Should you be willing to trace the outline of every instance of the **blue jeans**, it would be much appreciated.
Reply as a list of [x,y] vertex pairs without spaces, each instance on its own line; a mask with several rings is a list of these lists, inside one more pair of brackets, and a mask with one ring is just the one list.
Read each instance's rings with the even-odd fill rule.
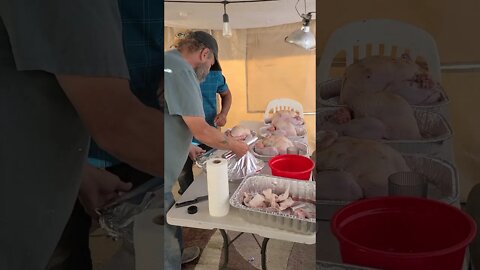
[[[166,270],[181,270],[181,257],[183,245],[182,232],[181,227],[169,225],[166,221],[165,223],[164,232],[164,264]],[[169,209],[175,204],[174,198],[172,192],[165,192],[165,199],[164,197],[165,205],[165,217]]]

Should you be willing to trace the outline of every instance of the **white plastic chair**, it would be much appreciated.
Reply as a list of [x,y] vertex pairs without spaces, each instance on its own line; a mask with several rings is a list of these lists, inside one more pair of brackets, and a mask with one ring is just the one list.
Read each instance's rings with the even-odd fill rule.
[[268,119],[270,115],[270,113],[275,113],[276,111],[285,110],[291,110],[295,111],[299,113],[299,115],[303,117],[303,107],[301,103],[295,100],[284,98],[280,99],[275,99],[270,101],[267,106],[266,111],[265,109],[264,119]]
[[428,64],[428,68],[434,80],[441,81],[440,64],[438,52],[435,41],[431,35],[424,30],[403,22],[385,19],[371,19],[348,24],[338,29],[330,36],[317,68],[317,82],[328,81],[331,65],[336,55],[341,51],[345,51],[346,55],[346,62],[347,66],[354,62],[354,46],[359,46],[359,59],[364,58],[367,54],[367,45],[372,44],[372,55],[380,55],[380,45],[384,44],[384,55],[392,55],[393,48],[397,47],[397,57],[408,50],[413,61],[419,56],[423,57]]

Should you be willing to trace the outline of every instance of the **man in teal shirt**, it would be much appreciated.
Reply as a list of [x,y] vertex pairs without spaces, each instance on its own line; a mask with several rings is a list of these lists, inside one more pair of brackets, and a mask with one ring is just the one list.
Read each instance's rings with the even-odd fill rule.
[[[211,69],[204,81],[200,83],[201,92],[202,94],[203,108],[205,115],[205,119],[209,125],[217,128],[225,126],[227,120],[227,116],[232,103],[232,96],[221,68],[220,64],[215,64]],[[194,177],[192,169],[194,158],[195,160],[197,154],[211,149],[210,147],[202,143],[195,138],[194,137],[192,144],[193,144],[190,155],[187,159],[181,174],[178,180],[180,187],[178,194],[182,194],[190,186],[193,181]],[[217,95],[219,95],[221,99],[221,109],[218,113],[217,99]],[[204,149],[202,151],[198,148]]]
[[[177,48],[166,52],[164,60],[165,90],[164,94],[165,104],[165,153],[165,208],[167,212],[174,203],[172,188],[182,169],[189,152],[190,146],[194,135],[200,141],[212,147],[220,149],[231,150],[239,157],[243,156],[248,150],[248,146],[244,143],[226,137],[218,130],[208,124],[205,120],[202,103],[202,99],[199,81],[203,81],[209,72],[211,66],[218,62],[218,46],[214,38],[206,32],[196,31],[187,34],[185,38],[179,42]],[[165,224],[165,250],[170,251],[165,253],[165,269],[181,269],[180,255],[181,237],[180,227]]]

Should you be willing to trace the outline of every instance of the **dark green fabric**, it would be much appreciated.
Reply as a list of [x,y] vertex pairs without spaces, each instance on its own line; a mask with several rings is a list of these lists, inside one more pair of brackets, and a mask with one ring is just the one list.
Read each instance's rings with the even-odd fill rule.
[[78,191],[81,172],[87,156],[89,138],[83,124],[55,78],[54,74],[105,76],[128,78],[128,72],[123,54],[120,21],[116,0],[94,0],[72,1],[55,0],[47,1],[21,0],[0,0],[0,269],[17,270],[44,270],[71,213]]

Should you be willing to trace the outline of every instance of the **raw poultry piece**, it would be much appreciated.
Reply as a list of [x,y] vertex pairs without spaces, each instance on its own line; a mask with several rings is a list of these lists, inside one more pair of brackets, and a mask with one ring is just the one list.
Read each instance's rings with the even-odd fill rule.
[[299,114],[299,113],[292,110],[279,110],[274,113],[271,118],[271,123],[275,125],[280,121],[286,120],[291,123],[295,125],[300,125],[304,124],[304,120],[303,119]]
[[422,138],[414,112],[410,105],[407,104],[404,99],[394,94],[386,92],[381,92],[377,93],[357,95],[355,98],[350,100],[348,108],[341,108],[326,117],[322,123],[317,127],[321,130],[335,130],[341,135],[369,139],[408,140],[417,140]]
[[254,151],[261,155],[270,156],[274,156],[288,153],[286,148],[294,146],[291,140],[286,137],[282,135],[270,135],[256,142],[254,146]]
[[376,118],[372,117],[354,118],[353,120],[353,112],[349,109],[345,107],[342,107],[330,114],[325,116],[322,122],[318,124],[318,130],[332,130],[337,132],[341,136],[349,136],[358,138],[371,139],[385,139],[388,137],[387,132],[387,128],[385,124]]
[[385,125],[385,138],[393,140],[398,139],[408,139],[413,140],[422,138],[420,134],[419,127],[412,108],[403,98],[395,94],[386,92],[380,92],[371,94],[358,95],[354,99],[350,100],[348,106],[352,110],[354,118],[375,118]]
[[[329,131],[317,133],[317,149],[316,154],[317,166],[317,185],[317,189],[320,193],[324,192],[322,198],[327,199],[357,200],[360,196],[359,186],[363,192],[363,197],[383,196],[387,195],[388,187],[388,177],[394,173],[404,171],[410,171],[402,155],[388,145],[369,140],[347,137],[338,137],[336,132]],[[322,171],[330,171],[322,176]]]
[[308,219],[316,217],[315,205],[312,203],[294,199],[290,196],[289,191],[289,187],[287,187],[286,191],[280,195],[273,193],[272,189],[270,188],[264,190],[260,193],[256,193],[250,192],[251,193],[244,192],[244,196],[243,201],[244,205],[252,208],[263,209],[267,211],[278,212],[282,213],[296,216],[300,218],[306,218]]
[[251,130],[247,128],[240,125],[236,125],[231,129],[226,131],[225,134],[226,135],[238,140],[245,140],[250,137],[252,136]]
[[434,82],[428,71],[423,69],[410,58],[409,54],[404,53],[400,58],[396,59],[386,56],[369,56],[349,66],[345,73],[342,88],[340,94],[340,104],[349,104],[349,100],[358,95],[366,93],[371,94],[383,91],[398,95],[405,99],[409,105],[428,105],[436,103],[442,100],[441,86],[439,82]]
[[271,123],[271,127],[268,130],[274,134],[287,136],[288,137],[301,136],[305,135],[306,132],[304,120],[297,112],[288,110],[278,110],[268,119],[265,121]]
[[316,218],[316,205],[312,203],[304,202],[295,202],[297,203],[290,208],[293,210],[293,215],[296,216],[300,218]]

